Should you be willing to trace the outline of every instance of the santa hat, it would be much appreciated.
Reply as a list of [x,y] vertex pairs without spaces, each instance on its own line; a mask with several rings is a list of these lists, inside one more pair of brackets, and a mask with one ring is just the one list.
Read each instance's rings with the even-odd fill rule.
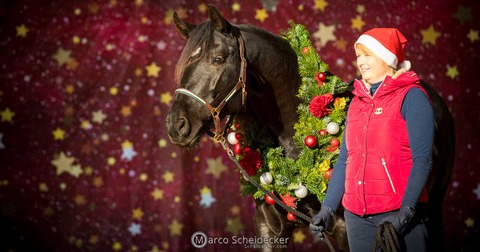
[[388,65],[396,69],[400,68],[404,68],[408,71],[411,67],[410,61],[405,60],[405,51],[404,51],[407,41],[407,40],[400,31],[394,28],[374,28],[367,31],[361,35],[355,43],[354,47],[356,47],[356,44],[361,44],[368,48]]

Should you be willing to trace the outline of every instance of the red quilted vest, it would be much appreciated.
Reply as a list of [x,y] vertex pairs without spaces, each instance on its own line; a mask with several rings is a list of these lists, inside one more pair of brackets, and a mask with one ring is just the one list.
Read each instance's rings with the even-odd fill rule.
[[[404,195],[412,165],[412,156],[409,143],[406,123],[401,114],[401,108],[404,97],[410,89],[416,87],[425,92],[420,86],[420,80],[414,72],[410,71],[393,80],[389,75],[379,87],[373,97],[369,93],[364,84],[358,79],[354,84],[354,97],[349,107],[347,120],[346,139],[346,146],[348,150],[348,157],[346,170],[345,193],[342,202],[344,207],[351,212],[358,215],[375,214],[395,210],[401,207],[401,203]],[[424,188],[418,202],[427,202],[427,193]]]

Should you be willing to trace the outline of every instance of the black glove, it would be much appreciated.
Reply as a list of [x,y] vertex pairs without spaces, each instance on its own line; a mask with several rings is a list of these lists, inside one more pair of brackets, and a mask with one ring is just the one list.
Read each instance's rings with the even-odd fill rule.
[[315,215],[314,215],[312,219],[312,223],[310,223],[309,228],[314,235],[322,240],[325,238],[323,234],[323,230],[324,231],[328,228],[331,218],[332,217],[334,213],[332,209],[328,207],[324,206],[322,206],[321,210]]
[[387,216],[382,220],[380,224],[382,224],[386,222],[388,222],[392,223],[392,224],[395,229],[397,233],[401,235],[405,229],[407,225],[413,217],[416,211],[412,208],[407,206],[403,206],[396,212],[394,212]]

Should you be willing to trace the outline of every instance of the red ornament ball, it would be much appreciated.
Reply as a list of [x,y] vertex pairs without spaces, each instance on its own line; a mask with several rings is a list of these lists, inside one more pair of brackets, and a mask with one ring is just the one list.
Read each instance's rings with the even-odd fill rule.
[[236,144],[235,144],[233,149],[235,154],[240,155],[244,152],[243,151],[240,144],[238,143]]
[[304,47],[302,50],[302,54],[304,55],[309,52],[310,48],[309,50],[309,47]]
[[266,195],[265,198],[265,202],[268,204],[272,205],[276,203],[274,199],[268,195]]
[[296,219],[296,215],[290,212],[288,212],[287,217],[288,220],[292,221]]
[[332,138],[332,140],[330,142],[331,145],[335,147],[338,147],[339,145],[339,140],[336,138]]
[[324,136],[328,134],[328,132],[324,129],[323,129],[319,131],[320,136]]
[[324,72],[321,72],[320,74],[319,72],[317,76],[319,80],[323,82],[324,80],[325,82],[326,76]]
[[241,128],[240,123],[235,123],[234,126],[236,130],[239,130]]
[[307,136],[304,140],[305,145],[309,148],[312,149],[316,147],[318,142],[317,141],[316,137],[312,135],[308,135],[310,136]]
[[328,170],[327,170],[324,176],[327,180],[330,180],[332,172],[333,172],[333,169],[331,168]]
[[240,141],[243,135],[241,135],[243,134],[238,132],[236,133],[235,134],[235,138]]

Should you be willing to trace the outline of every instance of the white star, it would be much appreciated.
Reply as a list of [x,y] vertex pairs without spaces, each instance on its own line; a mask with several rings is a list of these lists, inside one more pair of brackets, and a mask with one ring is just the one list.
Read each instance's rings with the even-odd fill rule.
[[477,188],[473,190],[473,193],[476,194],[477,198],[477,200],[480,200],[480,182],[478,185],[477,183]]
[[137,155],[137,152],[134,151],[132,147],[128,147],[130,148],[124,148],[122,151],[121,159],[125,159],[129,161],[131,161],[133,157]]
[[323,48],[329,41],[334,41],[336,40],[336,36],[334,34],[335,29],[335,25],[333,25],[327,26],[322,23],[319,24],[319,28],[313,35],[314,37],[320,40],[320,44]]
[[141,226],[140,224],[132,223],[128,229],[132,236],[134,236],[141,233]]
[[209,208],[211,205],[211,204],[215,202],[216,200],[212,195],[211,193],[206,193],[208,194],[202,194],[201,196],[201,200],[199,204],[202,206]]
[[163,40],[159,42],[158,41],[157,46],[156,44],[158,50],[165,50],[167,45]]

